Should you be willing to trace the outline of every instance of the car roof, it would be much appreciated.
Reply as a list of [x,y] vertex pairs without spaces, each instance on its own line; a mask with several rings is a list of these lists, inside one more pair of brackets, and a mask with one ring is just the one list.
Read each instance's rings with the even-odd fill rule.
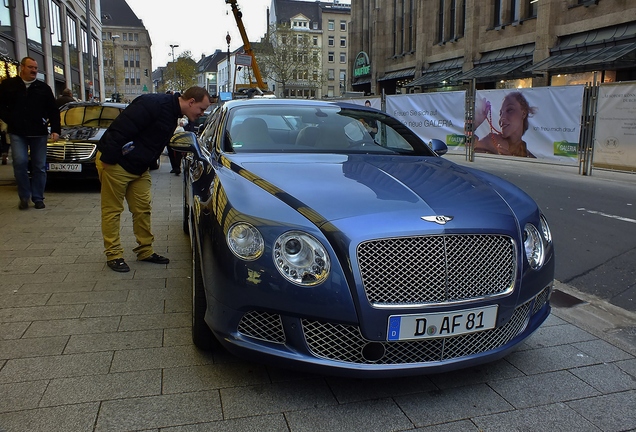
[[104,102],[80,101],[76,102],[70,102],[62,106],[61,109],[63,111],[71,108],[78,107],[98,106],[111,107],[122,109],[126,108],[129,105],[125,103]]

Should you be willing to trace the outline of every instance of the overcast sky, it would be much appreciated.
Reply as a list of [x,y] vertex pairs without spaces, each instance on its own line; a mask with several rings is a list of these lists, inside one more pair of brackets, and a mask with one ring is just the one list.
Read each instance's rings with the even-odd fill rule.
[[[211,55],[217,48],[227,52],[226,36],[229,31],[231,38],[230,51],[240,47],[243,43],[230,7],[224,0],[126,0],[130,7],[143,22],[150,35],[152,43],[153,69],[167,64],[171,59],[171,44],[180,46],[174,49],[175,58],[186,51],[190,51],[195,61],[199,60],[202,54]],[[258,41],[265,35],[267,27],[267,10],[271,4],[271,0],[236,0],[243,15],[243,22],[250,42]],[[351,0],[344,0],[340,3],[351,3]]]

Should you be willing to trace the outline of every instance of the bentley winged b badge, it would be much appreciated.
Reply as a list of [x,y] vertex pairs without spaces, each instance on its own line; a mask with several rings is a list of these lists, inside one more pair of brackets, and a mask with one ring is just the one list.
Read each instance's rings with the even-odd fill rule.
[[433,222],[438,224],[443,225],[452,220],[455,217],[451,216],[439,215],[435,215],[433,216],[422,216],[421,219],[422,219],[429,222]]

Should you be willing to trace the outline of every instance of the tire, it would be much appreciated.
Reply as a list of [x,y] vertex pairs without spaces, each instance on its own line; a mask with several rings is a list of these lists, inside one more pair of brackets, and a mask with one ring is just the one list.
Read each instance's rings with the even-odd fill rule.
[[193,251],[192,255],[193,259],[192,266],[192,339],[195,346],[204,351],[212,351],[220,346],[204,319],[207,308],[207,304],[202,274],[199,254],[195,239],[193,239],[192,246]]

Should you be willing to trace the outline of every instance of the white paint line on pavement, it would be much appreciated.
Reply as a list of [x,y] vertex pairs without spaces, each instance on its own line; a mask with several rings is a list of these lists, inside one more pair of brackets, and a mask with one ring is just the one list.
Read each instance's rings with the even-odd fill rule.
[[587,209],[583,208],[579,208],[576,210],[580,211],[584,211],[588,213],[595,214],[610,218],[632,223],[636,223],[636,219],[627,218],[615,215],[608,214],[601,212]]

